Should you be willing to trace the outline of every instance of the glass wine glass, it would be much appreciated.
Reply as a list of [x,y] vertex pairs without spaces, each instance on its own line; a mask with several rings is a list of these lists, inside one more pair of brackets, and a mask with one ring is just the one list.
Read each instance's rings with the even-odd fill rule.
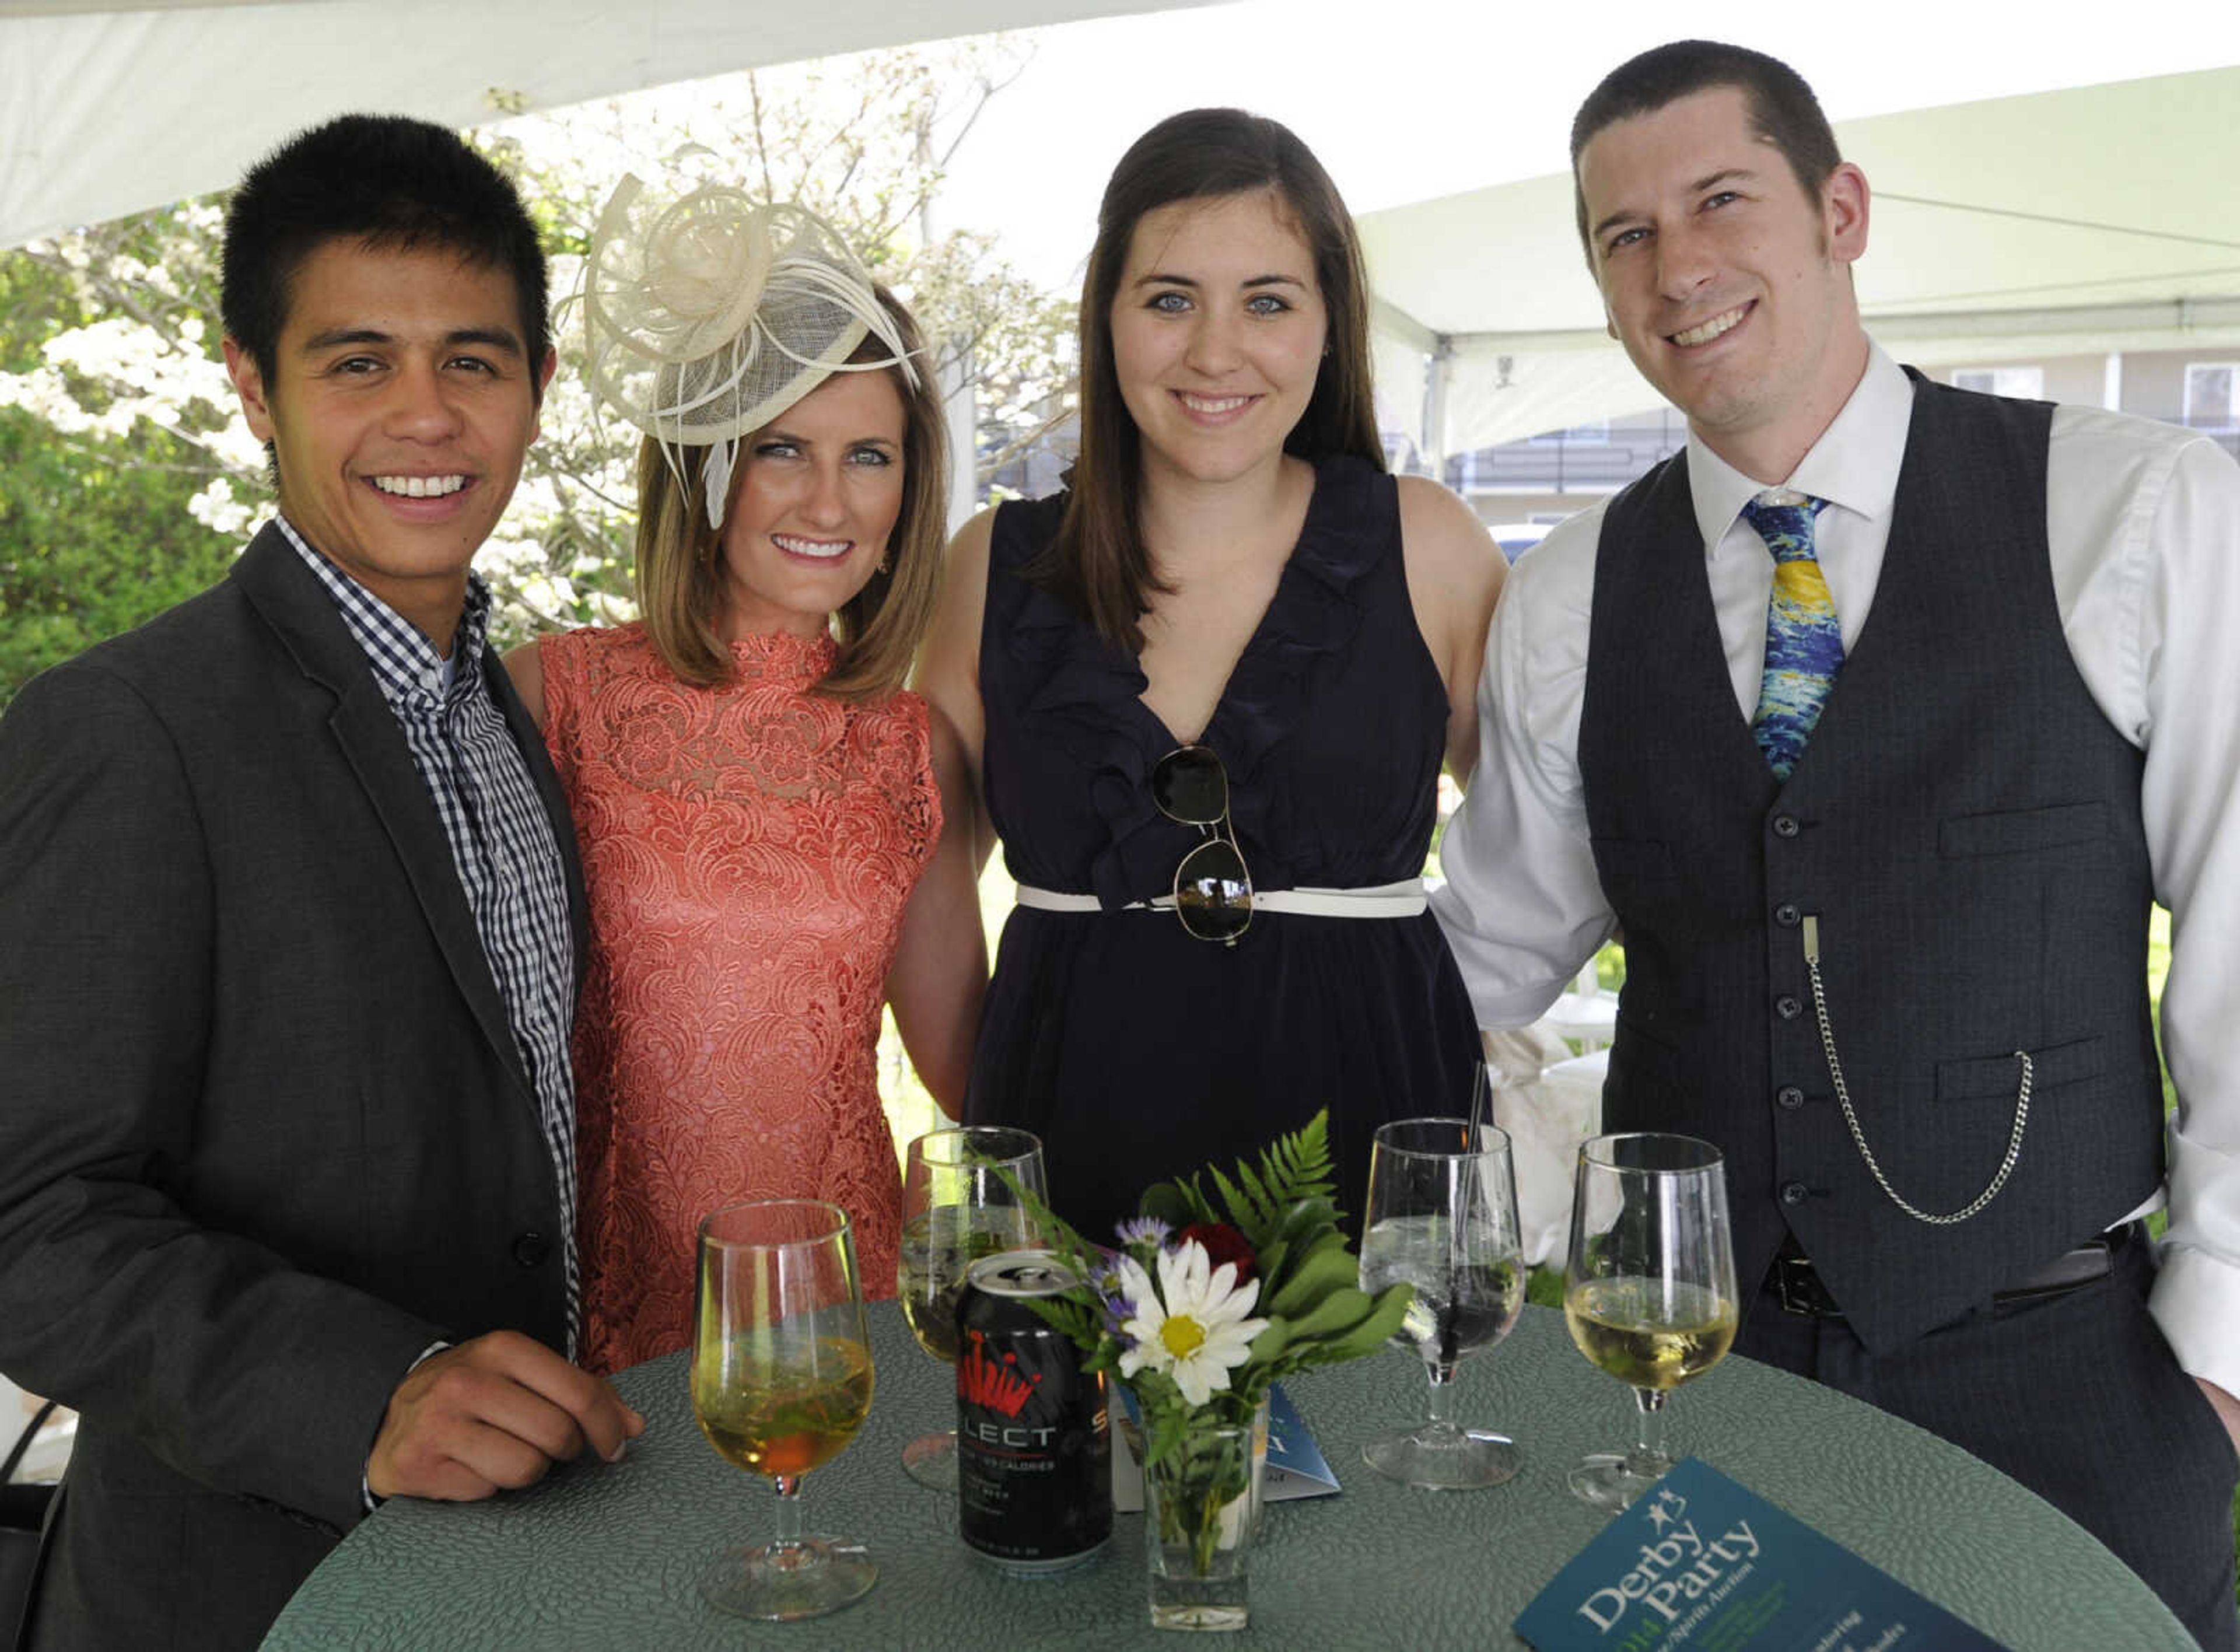
[[[1040,1141],[1028,1131],[1005,1127],[970,1126],[940,1129],[911,1141],[906,1153],[898,1289],[904,1316],[919,1346],[931,1357],[953,1365],[958,1352],[957,1314],[970,1263],[992,1254],[1033,1246],[1041,1236],[1019,1199],[1018,1188],[1046,1201],[1047,1190]],[[957,1488],[957,1444],[954,1427],[917,1436],[903,1447],[903,1463],[911,1478],[927,1488],[955,1494]]]
[[1737,1329],[1737,1301],[1723,1162],[1717,1149],[1696,1138],[1666,1134],[1627,1134],[1592,1137],[1580,1148],[1566,1273],[1564,1312],[1572,1340],[1592,1364],[1631,1386],[1637,1403],[1637,1442],[1624,1454],[1591,1454],[1568,1475],[1575,1495],[1605,1510],[1623,1509],[1673,1466],[1663,1440],[1663,1409],[1671,1389],[1713,1366],[1730,1348]]
[[1456,1377],[1463,1356],[1497,1343],[1513,1328],[1523,1303],[1524,1279],[1510,1140],[1499,1128],[1460,1118],[1422,1118],[1385,1123],[1374,1135],[1359,1276],[1362,1289],[1374,1293],[1402,1282],[1415,1286],[1416,1298],[1393,1344],[1419,1352],[1430,1379],[1428,1418],[1423,1424],[1376,1438],[1363,1448],[1364,1462],[1388,1477],[1423,1488],[1458,1489],[1499,1484],[1517,1473],[1519,1455],[1508,1436],[1458,1425],[1454,1419]]
[[690,1389],[696,1419],[718,1452],[735,1465],[774,1479],[778,1498],[777,1536],[764,1547],[729,1549],[701,1584],[702,1595],[718,1609],[752,1619],[793,1620],[827,1613],[862,1597],[876,1582],[877,1568],[862,1545],[842,1538],[802,1535],[800,1477],[835,1458],[852,1439],[871,1405],[874,1376],[850,1222],[841,1207],[817,1200],[770,1200],[732,1205],[710,1214],[699,1226],[697,1326]]

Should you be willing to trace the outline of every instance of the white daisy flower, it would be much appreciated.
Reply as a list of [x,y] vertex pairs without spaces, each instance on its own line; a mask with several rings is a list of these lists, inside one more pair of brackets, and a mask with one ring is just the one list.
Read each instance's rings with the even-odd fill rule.
[[1117,1263],[1131,1316],[1121,1329],[1135,1343],[1120,1358],[1120,1373],[1124,1379],[1148,1367],[1170,1376],[1190,1407],[1203,1405],[1213,1393],[1230,1389],[1230,1372],[1246,1360],[1250,1343],[1269,1322],[1247,1316],[1257,1301],[1260,1283],[1255,1280],[1238,1289],[1234,1263],[1211,1269],[1207,1250],[1193,1239],[1157,1257],[1158,1283],[1156,1291],[1148,1273],[1131,1257],[1123,1256]]

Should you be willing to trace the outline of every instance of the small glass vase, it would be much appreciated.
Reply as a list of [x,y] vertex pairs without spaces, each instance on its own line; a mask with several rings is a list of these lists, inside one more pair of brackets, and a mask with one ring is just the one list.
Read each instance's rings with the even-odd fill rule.
[[1144,1473],[1145,1544],[1151,1621],[1157,1629],[1203,1631],[1239,1630],[1248,1624],[1248,1565],[1262,1515],[1262,1479],[1267,1453],[1269,1412],[1263,1400],[1252,1424],[1209,1422],[1191,1428],[1173,1454]]

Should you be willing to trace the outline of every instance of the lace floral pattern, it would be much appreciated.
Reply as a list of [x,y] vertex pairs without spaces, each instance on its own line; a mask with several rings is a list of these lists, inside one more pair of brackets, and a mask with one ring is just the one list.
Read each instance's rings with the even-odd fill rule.
[[710,1209],[754,1196],[819,1196],[850,1212],[867,1295],[893,1292],[901,1208],[897,1162],[877,1091],[875,1055],[884,986],[909,894],[931,853],[942,823],[923,701],[906,692],[875,706],[850,706],[807,693],[832,663],[830,640],[758,636],[733,644],[737,682],[704,691],[677,684],[636,625],[542,640],[547,744],[569,795],[590,893],[592,946],[575,1030],[585,1366],[605,1373],[690,1343],[696,1227]]

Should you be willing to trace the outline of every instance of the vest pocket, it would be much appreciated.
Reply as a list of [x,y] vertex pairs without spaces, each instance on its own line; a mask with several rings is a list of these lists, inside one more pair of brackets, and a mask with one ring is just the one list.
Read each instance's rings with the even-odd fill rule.
[[[2021,1066],[2011,1051],[2003,1055],[1939,1062],[1937,1071],[1937,1100],[1941,1102],[2014,1096],[2020,1083]],[[2052,1087],[2098,1076],[2105,1066],[2104,1037],[2095,1036],[2031,1051],[2034,1094]]]
[[2074,844],[2103,842],[2108,837],[2107,805],[2102,802],[2089,802],[2026,809],[1980,814],[1945,819],[1938,826],[1939,856],[1949,858],[2031,853]]

